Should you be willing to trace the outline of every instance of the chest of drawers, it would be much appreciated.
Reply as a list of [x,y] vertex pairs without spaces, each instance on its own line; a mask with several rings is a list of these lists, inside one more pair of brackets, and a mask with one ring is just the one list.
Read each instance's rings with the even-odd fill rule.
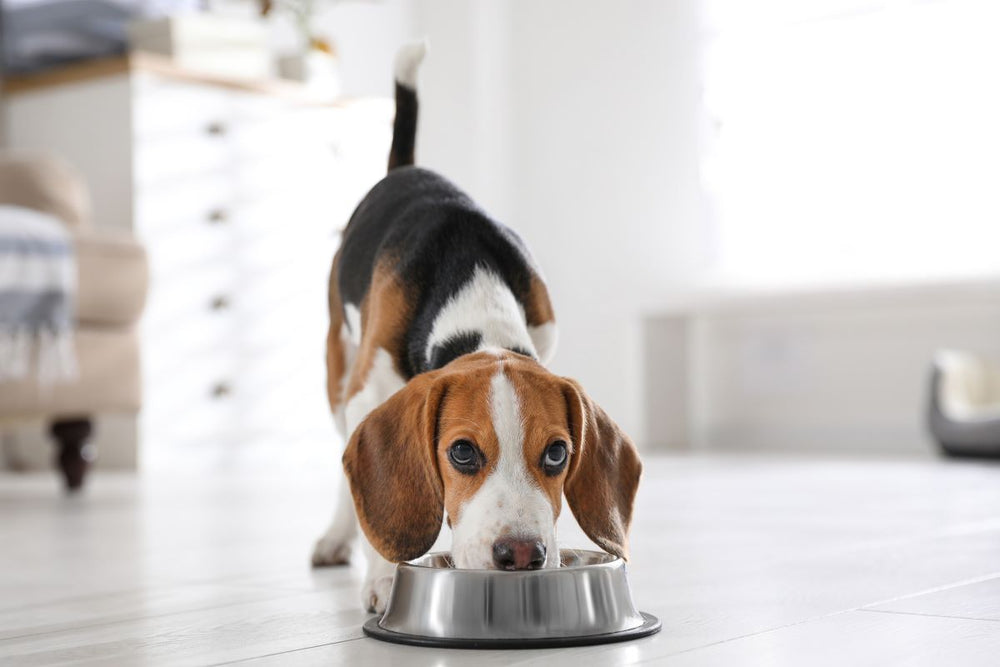
[[[391,136],[392,101],[375,98],[341,103],[319,103],[289,94],[194,77],[161,68],[130,66],[115,77],[77,83],[74,90],[63,90],[65,117],[40,117],[20,125],[20,141],[57,150],[81,166],[94,186],[96,216],[110,226],[129,226],[148,248],[151,269],[149,298],[141,326],[144,395],[140,429],[144,459],[163,464],[197,454],[214,465],[237,465],[278,447],[292,452],[298,444],[335,440],[325,396],[325,342],[328,274],[340,233],[356,203],[383,174]],[[73,109],[90,108],[88,125],[74,117]],[[71,133],[59,123],[76,124]]]

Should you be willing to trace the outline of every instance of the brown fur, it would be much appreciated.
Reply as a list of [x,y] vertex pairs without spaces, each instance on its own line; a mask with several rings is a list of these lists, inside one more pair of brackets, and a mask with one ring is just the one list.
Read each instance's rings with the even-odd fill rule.
[[547,287],[538,275],[533,274],[531,280],[528,296],[524,304],[527,324],[532,327],[554,321],[554,311],[549,298]]
[[[341,331],[343,324],[343,312],[336,281],[339,254],[335,259],[330,284],[330,325],[327,337],[327,387],[331,409],[335,411],[340,403],[345,403],[364,387],[378,348],[386,350],[392,357],[398,373],[404,376],[401,366],[404,351],[404,335],[412,317],[412,302],[388,260],[381,261],[374,271],[370,289],[360,307],[362,329],[365,333],[352,368],[346,370]],[[342,390],[344,375],[349,372],[346,390]]]
[[337,277],[339,270],[340,257],[338,252],[334,259],[330,275],[328,296],[329,324],[326,349],[327,383],[327,394],[331,411],[335,413],[339,405],[345,399],[342,395],[343,383],[343,378],[346,371],[346,357],[341,336],[343,327],[343,308],[337,283]]
[[374,548],[388,560],[397,562],[418,557],[430,549],[439,533],[443,517],[444,489],[433,454],[434,436],[443,387],[432,372],[413,379],[404,391],[397,392],[359,425],[351,437],[343,458],[344,467],[350,484],[360,525]]
[[569,415],[575,451],[569,463],[569,470],[565,486],[565,495],[578,524],[590,538],[608,552],[623,558],[628,559],[628,536],[634,500],[641,474],[641,464],[633,442],[598,405],[592,401],[575,381],[567,380],[564,395]]

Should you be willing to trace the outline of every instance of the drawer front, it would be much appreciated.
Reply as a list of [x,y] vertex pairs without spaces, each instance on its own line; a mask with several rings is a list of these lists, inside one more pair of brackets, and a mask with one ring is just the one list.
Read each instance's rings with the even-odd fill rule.
[[227,125],[224,120],[210,120],[193,132],[179,133],[137,143],[134,152],[134,186],[138,190],[152,186],[165,185],[187,178],[194,174],[205,174],[230,168],[237,162],[230,144],[226,139]]
[[210,123],[232,119],[236,105],[232,92],[218,87],[168,79],[151,75],[139,75],[134,78],[133,117],[133,138],[137,145],[170,139],[180,136],[192,136],[200,134]]
[[146,311],[141,323],[145,349],[159,355],[161,350],[167,350],[172,354],[196,352],[201,349],[220,346],[224,348],[228,347],[238,325],[233,316],[238,305],[240,276],[234,267],[222,262],[213,262],[200,266],[194,266],[183,270],[152,274]]
[[226,168],[233,160],[232,150],[228,140],[232,131],[234,105],[233,92],[209,86],[165,80],[155,77],[138,77],[133,110],[133,140],[134,150],[133,181],[137,191],[152,185],[166,184],[198,174]]
[[187,359],[219,352],[227,352],[238,345],[240,333],[237,320],[228,315],[206,315],[193,318],[176,319],[163,326],[157,322],[166,319],[158,317],[143,325],[144,343],[144,367],[150,374],[175,371],[178,363],[186,363]]
[[137,234],[150,251],[150,260],[154,280],[178,268],[215,261],[231,254],[234,235],[233,229],[234,215],[232,203],[234,199],[233,179],[215,173],[211,178],[187,179],[183,182],[140,192],[135,204]]
[[157,238],[141,237],[150,250],[150,264],[153,281],[160,280],[167,276],[173,279],[183,279],[186,273],[182,268],[208,264],[222,260],[234,251],[235,235],[230,227],[220,225],[210,226],[199,220],[180,220],[174,230]]
[[144,354],[144,389],[145,393],[144,412],[149,421],[171,431],[178,430],[191,421],[188,415],[197,414],[204,415],[214,413],[230,414],[239,390],[236,380],[239,368],[237,356],[224,349],[220,349],[196,355],[187,355],[169,359],[157,359],[157,363],[148,363],[150,354]]
[[138,188],[167,183],[194,173],[206,173],[217,169],[238,170],[246,161],[275,159],[283,155],[294,155],[319,143],[315,131],[325,125],[321,120],[313,121],[317,114],[328,118],[331,111],[324,109],[314,110],[293,106],[286,100],[264,95],[219,89],[197,84],[166,81],[153,77],[140,87],[134,107],[135,183]]
[[220,438],[237,440],[264,437],[284,439],[294,432],[313,433],[329,430],[332,421],[325,391],[325,372],[322,338],[313,341],[306,354],[279,355],[232,355],[221,353],[178,359],[172,369],[161,367],[147,373],[143,423],[161,439],[209,443]]
[[145,238],[156,241],[164,234],[171,234],[178,224],[198,223],[209,224],[224,224],[232,220],[232,205],[236,195],[237,175],[226,169],[212,173],[192,175],[169,183],[137,189],[134,204],[135,228]]

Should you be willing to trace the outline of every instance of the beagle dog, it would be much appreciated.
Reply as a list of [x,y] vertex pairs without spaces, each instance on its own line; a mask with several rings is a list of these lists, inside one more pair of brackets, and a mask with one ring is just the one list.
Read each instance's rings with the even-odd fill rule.
[[641,467],[634,444],[576,382],[552,374],[543,366],[553,354],[556,337],[553,311],[543,278],[524,244],[513,231],[493,220],[442,175],[413,166],[417,115],[416,70],[426,51],[422,43],[402,48],[396,62],[396,112],[388,175],[371,189],[350,218],[332,266],[329,295],[330,324],[327,340],[328,396],[339,429],[348,442],[342,460],[347,477],[330,530],[315,545],[313,565],[346,564],[359,523],[368,567],[361,604],[370,611],[384,611],[396,563],[415,558],[430,550],[445,522],[453,531],[452,559],[456,568],[530,569],[560,566],[554,526],[564,497],[585,534],[609,553],[627,558],[627,538]]

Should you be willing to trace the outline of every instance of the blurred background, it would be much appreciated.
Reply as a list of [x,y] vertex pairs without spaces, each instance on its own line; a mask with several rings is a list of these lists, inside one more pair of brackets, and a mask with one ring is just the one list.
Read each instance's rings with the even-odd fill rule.
[[431,0],[222,2],[75,0],[4,0],[0,202],[49,214],[65,226],[78,280],[63,285],[73,304],[76,367],[51,384],[28,370],[0,382],[4,466],[18,470],[49,466],[51,426],[64,447],[97,447],[99,468],[232,470],[337,465],[340,450],[325,401],[326,280],[340,231],[358,200],[383,174],[391,127],[392,60],[399,44],[426,35],[431,49],[421,73],[418,163],[447,175],[526,239],[546,274],[561,331],[554,371],[577,378],[646,451],[768,451],[927,456],[943,443],[973,454],[1000,450],[1000,335],[1000,125],[1000,10],[995,3],[960,0],[868,0],[441,2]]

